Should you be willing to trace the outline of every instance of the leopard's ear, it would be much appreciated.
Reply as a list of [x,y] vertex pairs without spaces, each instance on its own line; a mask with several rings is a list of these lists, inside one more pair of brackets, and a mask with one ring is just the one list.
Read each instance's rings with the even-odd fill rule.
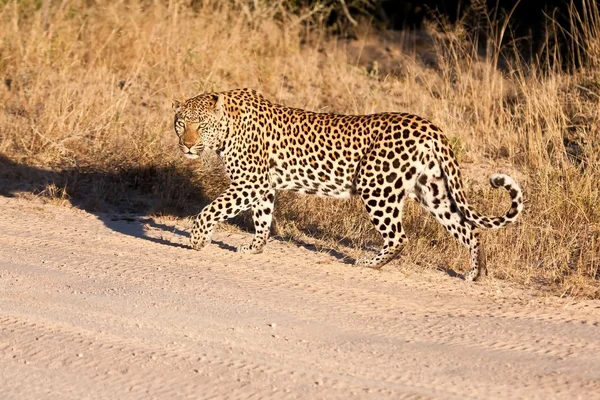
[[213,94],[213,96],[214,101],[215,99],[214,111],[218,118],[222,117],[224,113],[224,95],[221,93],[217,93]]
[[184,95],[180,93],[179,95],[174,96],[172,103],[172,107],[174,112],[176,113],[179,111],[186,101],[186,99]]
[[180,109],[182,104],[180,100],[174,99],[172,102],[172,108],[175,113],[177,113]]

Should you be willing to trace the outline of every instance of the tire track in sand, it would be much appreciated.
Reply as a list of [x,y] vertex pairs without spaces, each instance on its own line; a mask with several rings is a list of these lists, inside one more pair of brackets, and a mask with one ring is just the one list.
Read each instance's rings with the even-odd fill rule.
[[[179,285],[176,290],[185,290],[186,279],[201,283],[207,281],[211,286],[205,285],[200,291],[194,290],[191,295],[207,295],[209,291],[219,292],[218,285],[226,286],[234,282],[241,287],[252,288],[254,295],[259,291],[265,298],[276,297],[283,298],[290,297],[299,298],[303,311],[323,308],[323,299],[327,299],[327,306],[335,311],[333,317],[352,314],[352,318],[360,319],[361,332],[388,338],[402,332],[405,339],[413,341],[431,339],[445,344],[501,350],[509,350],[561,357],[567,357],[580,349],[590,354],[600,353],[600,345],[592,342],[569,342],[569,338],[559,336],[549,337],[546,332],[531,332],[531,326],[518,320],[536,315],[534,310],[523,310],[523,306],[515,306],[518,310],[503,308],[494,313],[468,315],[480,329],[487,319],[495,320],[500,317],[505,318],[504,325],[511,324],[511,329],[503,333],[502,340],[495,339],[493,331],[479,339],[473,337],[469,329],[460,329],[460,321],[466,318],[461,309],[438,301],[428,306],[412,307],[405,298],[383,293],[378,293],[361,287],[333,286],[320,269],[309,269],[297,263],[289,264],[283,271],[276,262],[263,255],[258,263],[252,258],[243,264],[223,262],[227,255],[210,260],[211,269],[208,277],[204,276],[206,271],[199,269],[193,259],[178,260],[179,265],[168,270],[168,280],[161,282],[162,273],[157,281],[164,287]],[[143,282],[151,277],[155,278],[156,268],[152,266],[143,266],[137,255],[134,260],[125,260],[114,263],[105,271],[131,282]],[[57,254],[64,253],[64,242],[43,240],[43,246]],[[574,327],[583,325],[579,330],[595,332],[599,322],[583,320],[573,323]],[[540,321],[554,320],[558,323],[568,323],[573,320],[556,313],[552,316],[534,318]],[[91,269],[100,269],[108,254],[94,254]],[[74,263],[63,264],[62,270],[76,268],[75,272],[85,275]],[[283,247],[272,251],[298,253],[297,249],[292,249]],[[288,259],[299,259],[299,254],[289,254]],[[440,326],[440,319],[454,323]],[[298,273],[290,274],[291,267],[296,267]],[[312,320],[321,321],[318,313]],[[186,249],[176,249],[178,253],[187,252]],[[285,308],[288,303],[284,301],[279,307]],[[345,271],[350,274],[356,271]],[[514,329],[520,326],[524,329]]]

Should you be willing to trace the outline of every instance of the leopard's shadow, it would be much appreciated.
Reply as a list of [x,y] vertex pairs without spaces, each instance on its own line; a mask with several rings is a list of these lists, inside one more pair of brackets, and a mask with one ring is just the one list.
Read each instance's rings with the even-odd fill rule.
[[312,252],[323,252],[333,257],[339,262],[344,264],[353,265],[355,260],[352,258],[342,253],[335,249],[325,246],[319,246],[312,244],[307,243],[300,240],[295,239],[290,241],[292,242],[300,247]]
[[[340,262],[347,264],[352,264],[354,260],[335,249],[324,246],[319,246],[305,242],[301,240],[283,237],[279,235],[272,235],[269,241],[288,242],[312,252],[320,252],[328,254]],[[156,222],[151,218],[144,217],[141,221],[145,226],[174,234],[182,237],[186,243],[189,239],[190,235],[188,231]],[[161,244],[191,249],[190,245],[178,243],[163,239],[158,239],[143,235],[138,237],[144,238]],[[246,215],[238,218],[234,218],[232,223],[250,235],[252,234],[252,229],[247,226]],[[217,246],[221,249],[234,252],[237,252],[237,247],[220,240],[213,239],[210,245]],[[269,243],[264,251],[269,251]]]
[[[185,248],[190,247],[148,234],[148,222],[152,220],[148,215],[166,215],[182,217],[194,214],[194,210],[198,210],[209,201],[203,187],[193,182],[194,171],[192,166],[170,164],[163,166],[131,167],[118,168],[113,171],[105,171],[92,168],[81,168],[75,167],[58,170],[50,170],[16,162],[0,153],[0,196],[13,197],[27,195],[34,195],[44,199],[68,202],[73,206],[94,215],[109,229],[122,234],[151,241],[160,244]],[[182,187],[181,195],[175,199],[166,194]]]
[[[187,242],[190,233],[181,229],[156,222],[150,215],[166,215],[182,218],[196,214],[213,199],[215,190],[207,190],[193,178],[195,173],[193,164],[135,167],[125,167],[109,171],[87,168],[74,167],[57,170],[46,169],[17,162],[0,153],[0,196],[13,197],[27,193],[48,199],[58,198],[62,201],[68,201],[71,205],[94,215],[106,226],[113,231],[163,245],[191,249]],[[274,235],[271,240],[291,242],[312,252],[324,252],[344,263],[351,263],[351,259],[334,249],[310,244],[296,239]],[[250,213],[244,213],[228,222],[251,234],[253,229]],[[171,240],[149,234],[149,228],[175,234],[183,237],[182,244]],[[225,242],[212,240],[212,244],[228,251],[236,251],[236,247]],[[176,200],[164,194],[170,191],[161,189],[183,188],[181,195]],[[227,184],[225,176],[221,186],[226,188]]]
[[[145,216],[141,218],[141,222],[146,227],[159,230],[165,232],[169,232],[170,234],[179,236],[183,239],[183,243],[174,242],[167,239],[157,239],[146,234],[138,237],[166,245],[183,248],[192,249],[191,245],[187,244],[190,237],[189,231],[157,222],[152,219]],[[238,249],[234,246],[218,240],[212,239],[211,245],[215,245],[224,250],[235,252]]]
[[445,273],[450,277],[464,280],[464,275],[459,273],[452,268],[446,265],[437,265],[435,269],[439,271],[441,271]]

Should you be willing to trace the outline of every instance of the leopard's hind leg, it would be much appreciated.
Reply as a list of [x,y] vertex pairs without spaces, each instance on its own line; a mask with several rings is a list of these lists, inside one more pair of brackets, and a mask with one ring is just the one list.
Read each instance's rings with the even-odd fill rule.
[[439,168],[435,167],[422,172],[419,176],[415,185],[415,196],[417,201],[433,216],[434,216],[447,231],[469,249],[470,255],[470,269],[464,274],[464,279],[468,281],[474,281],[479,279],[487,274],[486,261],[483,246],[480,240],[479,229],[477,228],[461,214],[452,198],[449,196],[445,181],[440,172]]
[[[383,238],[384,244],[382,248],[374,258],[361,258],[355,261],[357,266],[364,266],[372,268],[380,268],[389,262],[400,253],[407,240],[401,220],[404,202],[404,197],[398,198],[396,195],[393,200],[387,199],[377,200],[370,196],[362,196],[364,202],[372,223],[379,232]],[[383,205],[380,208],[379,204]]]
[[406,194],[405,182],[411,180],[409,175],[413,173],[406,160],[401,163],[393,149],[376,142],[370,150],[369,155],[362,160],[355,181],[356,189],[364,203],[371,221],[383,238],[384,243],[382,248],[375,257],[358,259],[355,264],[372,268],[380,268],[389,262],[400,253],[407,239],[402,222],[403,207]]

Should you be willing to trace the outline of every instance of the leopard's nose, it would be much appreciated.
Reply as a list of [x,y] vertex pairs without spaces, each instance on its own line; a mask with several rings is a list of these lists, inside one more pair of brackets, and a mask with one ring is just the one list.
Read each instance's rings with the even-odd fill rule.
[[187,148],[190,149],[194,146],[194,142],[190,141],[183,141],[183,145]]

